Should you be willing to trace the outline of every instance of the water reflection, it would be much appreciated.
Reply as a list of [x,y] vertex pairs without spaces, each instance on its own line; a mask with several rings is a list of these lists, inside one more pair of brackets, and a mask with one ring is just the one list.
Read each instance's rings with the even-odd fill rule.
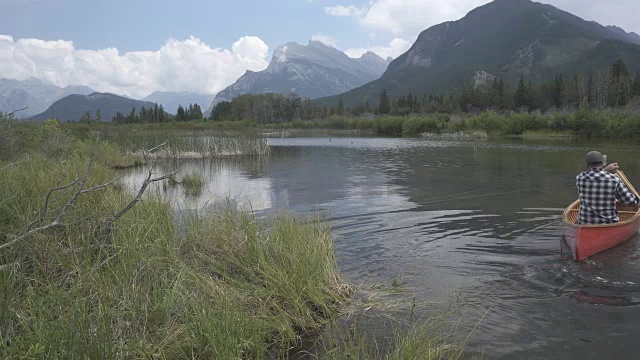
[[[189,160],[160,162],[155,165],[155,173],[166,174],[175,171],[179,172],[176,178],[179,182],[184,174],[193,173],[199,174],[204,180],[203,188],[191,193],[178,184],[174,184],[169,181],[154,184],[152,190],[167,197],[176,209],[187,210],[209,210],[218,206],[230,204],[234,206],[255,211],[261,211],[273,208],[274,201],[271,181],[268,177],[264,177],[261,172],[265,169],[265,164],[260,162],[248,163],[240,163],[233,161],[190,159]],[[147,170],[143,168],[138,168],[128,172],[125,181],[128,187],[133,190],[140,186],[147,174]]]
[[[561,254],[561,213],[576,197],[574,176],[583,169],[582,158],[587,151],[598,148],[620,164],[632,182],[640,183],[640,159],[636,155],[639,148],[636,144],[614,142],[597,144],[574,141],[446,141],[411,139],[330,138],[270,138],[273,147],[272,156],[264,162],[192,160],[178,163],[160,163],[157,171],[199,172],[207,181],[199,196],[187,197],[180,187],[167,187],[166,194],[178,209],[208,209],[228,201],[239,206],[250,207],[261,216],[283,208],[298,213],[322,212],[332,226],[338,261],[342,272],[353,283],[387,282],[399,275],[425,299],[447,301],[454,297],[457,304],[472,309],[466,313],[472,322],[482,318],[468,345],[471,351],[485,350],[490,358],[547,358],[614,357],[640,350],[636,337],[640,320],[640,253],[640,237],[576,265],[567,253]],[[132,185],[141,182],[145,173],[140,169],[128,173],[127,182]]]

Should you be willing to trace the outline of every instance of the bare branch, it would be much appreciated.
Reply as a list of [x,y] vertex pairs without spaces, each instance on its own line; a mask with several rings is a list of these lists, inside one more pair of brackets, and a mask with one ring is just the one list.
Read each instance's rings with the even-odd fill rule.
[[3,170],[19,164],[25,162],[29,160],[29,158],[26,159],[9,164],[1,168],[0,169],[1,172]]
[[144,154],[145,152],[150,154],[151,153],[164,146],[168,144],[168,142],[165,142],[165,143],[158,145],[155,147],[145,151],[144,149],[143,152]]
[[58,191],[66,189],[71,187],[77,184],[80,178],[76,177],[76,179],[72,182],[66,185],[61,186],[56,188],[51,188],[45,199],[45,202],[42,210],[41,213],[40,221],[44,220],[44,218],[46,215],[48,208],[50,197],[55,191]]
[[98,133],[91,158],[85,172],[84,176],[80,182],[80,185],[78,189],[63,207],[55,218],[51,223],[38,227],[34,228],[35,224],[43,221],[46,215],[50,196],[53,192],[71,187],[78,183],[79,179],[74,180],[72,183],[50,190],[48,194],[39,220],[30,224],[28,227],[26,232],[10,241],[1,245],[0,246],[0,250],[2,250],[12,246],[17,243],[27,238],[34,233],[44,231],[48,229],[62,224],[65,216],[68,209],[73,206],[78,196],[82,193],[94,160],[99,139],[99,135]]
[[[57,226],[64,226],[69,225],[64,220],[68,210],[75,206],[75,202],[80,195],[101,190],[121,179],[122,177],[113,180],[107,183],[99,185],[86,189],[85,188],[95,157],[100,136],[97,134],[91,157],[82,178],[78,177],[72,182],[62,186],[51,188],[46,196],[44,205],[40,213],[39,219],[30,224],[25,232],[6,243],[0,245],[0,250],[8,248],[26,239],[33,234],[37,232],[41,232]],[[135,197],[129,204],[110,219],[106,220],[98,239],[101,243],[105,242],[110,234],[114,223],[141,201],[144,193],[150,184],[167,179],[178,182],[172,178],[177,172],[175,171],[170,174],[153,178],[153,166],[150,164],[148,173],[140,189]],[[57,214],[50,223],[36,227],[36,225],[45,221],[47,215],[50,211],[49,206],[52,194],[58,191],[70,190],[75,186],[77,186],[73,194],[65,204],[56,209]],[[165,145],[165,143],[148,150],[144,150],[145,160],[147,154],[152,152]],[[0,271],[5,269],[10,265],[0,265]]]
[[8,242],[4,244],[0,245],[0,250],[10,247],[15,244],[27,238],[32,234],[38,232],[43,231],[58,225],[57,219],[53,222],[48,224],[40,227],[31,229],[19,236]]
[[15,110],[12,112],[8,114],[4,115],[0,118],[0,120],[3,120],[9,118],[16,113],[28,109],[28,107],[26,107],[21,109]]
[[171,178],[178,173],[175,171],[170,174],[166,175],[156,178],[151,178],[152,175],[151,170],[143,183],[138,193],[134,199],[124,208],[117,214],[114,217],[112,221],[116,221],[121,218],[121,217],[138,203],[141,199],[149,184],[167,179],[170,179],[176,181]]
[[83,178],[78,189],[63,208],[54,222],[55,223],[61,223],[69,207],[73,205],[78,196],[83,192],[86,182],[94,161],[98,143],[100,137],[100,133],[96,133],[96,140],[94,145],[93,152]]
[[90,188],[82,191],[81,194],[83,194],[96,191],[101,190],[105,188],[119,180],[120,180],[125,176],[121,176],[121,177],[114,179],[111,181],[107,183]]

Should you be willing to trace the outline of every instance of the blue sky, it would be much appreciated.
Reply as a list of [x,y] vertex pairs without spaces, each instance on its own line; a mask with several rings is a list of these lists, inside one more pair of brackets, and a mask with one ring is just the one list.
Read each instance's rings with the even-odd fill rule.
[[[368,36],[357,23],[346,17],[337,17],[326,14],[323,7],[336,5],[336,1],[318,0],[311,1],[299,0],[273,0],[269,1],[243,0],[224,1],[186,0],[175,1],[125,0],[0,0],[2,14],[12,14],[2,20],[2,32],[17,38],[36,38],[46,40],[72,40],[77,48],[94,50],[110,47],[116,47],[123,52],[139,50],[157,50],[168,38],[185,39],[192,35],[197,36],[212,47],[228,47],[240,37],[249,35],[258,36],[271,48],[290,41],[305,43],[316,33],[325,33],[339,39],[339,45],[343,48],[365,46],[370,43]],[[365,6],[369,3],[365,1],[338,1],[344,5]]]
[[[98,91],[111,92],[141,98],[153,91],[189,91],[213,95],[235,81],[248,70],[259,71],[266,68],[276,47],[292,41],[304,44],[313,38],[346,52],[349,56],[358,57],[367,51],[372,51],[383,57],[397,57],[408,49],[421,31],[441,22],[458,19],[489,0],[231,0],[227,1],[187,0],[0,0],[0,77],[21,80],[32,77],[60,86],[75,84],[87,85]],[[589,20],[595,20],[605,25],[616,24],[629,31],[640,32],[640,0],[589,1],[585,0],[546,0],[551,4]]]

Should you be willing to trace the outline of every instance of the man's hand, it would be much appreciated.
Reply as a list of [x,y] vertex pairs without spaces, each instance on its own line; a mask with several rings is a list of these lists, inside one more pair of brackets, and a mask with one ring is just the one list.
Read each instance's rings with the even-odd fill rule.
[[619,170],[619,166],[618,163],[612,163],[605,167],[604,170],[609,172],[614,173],[618,171]]

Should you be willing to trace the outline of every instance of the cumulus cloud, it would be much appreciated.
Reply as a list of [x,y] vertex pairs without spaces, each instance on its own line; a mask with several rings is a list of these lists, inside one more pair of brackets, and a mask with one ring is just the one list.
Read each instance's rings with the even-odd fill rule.
[[432,26],[446,21],[457,20],[474,8],[489,2],[491,0],[452,0],[448,1],[434,0],[370,0],[368,7],[358,8],[352,5],[348,6],[339,5],[331,7],[324,7],[325,13],[334,16],[351,16],[369,32],[370,39],[378,42],[383,39],[393,38],[389,43],[365,47],[351,48],[345,51],[350,57],[358,57],[369,50],[385,58],[390,56],[394,58],[407,51],[420,32]]
[[316,33],[318,34],[313,35],[311,39],[313,41],[318,41],[328,46],[330,46],[336,48],[337,46],[337,41],[334,37],[326,35],[320,33]]
[[326,13],[333,16],[340,16],[344,17],[355,16],[359,16],[365,14],[368,10],[365,8],[358,8],[352,5],[346,6],[340,5],[336,5],[338,6],[324,7],[325,14]]
[[[375,33],[388,33],[406,38],[413,37],[431,26],[447,21],[457,20],[463,17],[472,9],[490,2],[489,0],[369,0],[369,5],[363,8],[358,8],[352,5],[348,6],[340,5],[324,8],[325,13],[335,16],[352,16],[369,31]],[[594,20],[604,25],[618,25],[629,31],[640,32],[640,28],[636,14],[640,13],[640,1],[634,0],[612,0],[605,2],[591,2],[586,7],[584,0],[545,0],[544,3],[548,3],[561,9],[570,12],[587,20]]]
[[623,28],[627,31],[632,31],[640,33],[640,25],[636,15],[640,13],[640,1],[634,0],[612,0],[599,2],[597,1],[587,3],[580,0],[548,0],[543,2],[545,2],[564,10],[570,12],[587,20],[594,20],[604,25],[616,25]]
[[389,57],[395,58],[407,51],[412,45],[413,41],[406,40],[401,38],[395,38],[387,45],[358,48],[351,48],[346,50],[345,53],[350,57],[354,58],[358,58],[362,56],[366,52],[370,51],[385,59]]
[[61,40],[55,41],[47,41],[36,39],[16,39],[7,35],[0,35],[0,77],[19,80],[34,77],[59,86],[78,84],[85,85],[102,92],[110,92],[140,98],[154,91],[189,91],[210,94],[215,94],[234,82],[247,70],[260,71],[268,66],[268,47],[260,38],[253,36],[242,37],[232,45],[231,49],[213,48],[194,36],[182,41],[170,38],[158,51],[139,51],[120,54],[116,47],[98,50],[83,50],[75,49],[73,42]]
[[457,0],[449,1],[427,0],[376,0],[360,20],[369,29],[387,31],[396,35],[413,36],[429,27],[446,21],[457,20],[474,8],[489,2],[488,0]]

